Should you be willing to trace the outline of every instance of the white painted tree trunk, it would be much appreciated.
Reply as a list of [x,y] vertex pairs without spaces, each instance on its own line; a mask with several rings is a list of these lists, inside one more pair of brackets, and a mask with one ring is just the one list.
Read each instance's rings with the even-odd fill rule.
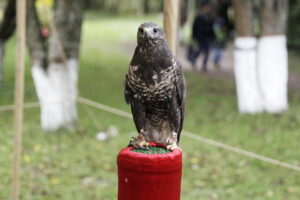
[[282,112],[288,108],[287,92],[288,72],[288,57],[286,43],[286,37],[283,35],[277,35],[275,36],[264,36],[259,39],[258,46],[258,73],[261,91],[262,93],[262,100],[264,108],[267,112],[274,113]]
[[234,61],[236,86],[237,90],[238,104],[239,111],[243,113],[250,113],[255,114],[253,113],[261,112],[263,109],[262,105],[260,88],[259,87],[257,65],[257,56],[256,51],[257,41],[255,37],[237,37],[235,40]]
[[41,110],[41,120],[42,128],[47,131],[51,131],[63,128],[73,129],[74,123],[77,119],[76,103],[77,95],[78,66],[77,59],[69,59],[66,65],[63,63],[56,63],[52,62],[48,67],[46,72],[41,66],[35,64],[32,68],[32,74],[40,104]]

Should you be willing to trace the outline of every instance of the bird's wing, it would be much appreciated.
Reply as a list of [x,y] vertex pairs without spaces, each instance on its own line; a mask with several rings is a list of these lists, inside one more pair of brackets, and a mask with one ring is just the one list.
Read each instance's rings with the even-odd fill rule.
[[131,109],[135,125],[138,132],[140,133],[141,129],[146,129],[146,121],[145,106],[139,101],[134,98],[132,102],[131,100]]
[[[179,104],[183,109],[184,112],[185,101],[186,95],[186,85],[183,73],[180,65],[177,69],[177,80],[176,84],[177,96],[177,100]],[[178,63],[177,65],[179,65]]]
[[131,103],[133,96],[133,92],[129,86],[127,82],[127,74],[125,78],[125,84],[124,82],[125,87],[124,90],[124,94],[125,100],[127,104],[131,104]]
[[125,89],[124,94],[126,102],[126,103],[131,105],[131,109],[135,125],[138,132],[140,133],[141,129],[145,129],[145,118],[146,120],[145,113],[145,108],[142,102],[134,98],[134,93],[130,87],[129,86],[126,80],[125,81]]
[[180,134],[182,130],[184,118],[185,102],[186,91],[185,86],[185,81],[181,68],[177,62],[176,66],[177,70],[177,81],[173,84],[175,84],[175,86],[172,92],[171,98],[169,100],[169,120],[172,131],[175,131],[177,134],[177,142],[179,142],[180,138]]
[[180,135],[180,134],[182,130],[184,118],[185,107],[186,91],[186,85],[184,77],[182,71],[181,66],[179,69],[180,71],[178,75],[178,80],[176,84],[177,98],[178,103],[179,107],[180,116],[180,121],[179,126],[177,131],[178,135],[178,141],[179,143]]

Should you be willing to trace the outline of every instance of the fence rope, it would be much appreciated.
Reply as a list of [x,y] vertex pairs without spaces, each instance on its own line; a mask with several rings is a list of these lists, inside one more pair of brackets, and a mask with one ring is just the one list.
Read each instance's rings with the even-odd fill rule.
[[[251,158],[266,162],[271,164],[290,169],[300,172],[300,167],[298,166],[287,163],[271,158],[257,154],[253,152],[248,151],[229,145],[210,139],[198,135],[194,133],[183,130],[182,132],[183,132],[182,136],[183,136],[199,141],[199,142],[214,146],[219,148],[245,156]],[[126,118],[131,119],[132,119],[132,114],[112,107],[81,97],[78,97],[78,102],[86,104],[98,109],[106,111]]]
[[[0,112],[9,111],[14,110],[15,106],[16,105],[3,105],[5,106],[0,106]],[[31,102],[29,103],[25,103],[23,104],[23,108],[30,108],[39,107],[39,102]]]
[[118,115],[129,119],[133,119],[132,114],[115,108],[105,105],[89,99],[81,97],[78,97],[78,102],[86,104],[98,109],[102,110]]
[[[300,172],[300,166],[294,165],[274,159],[269,157],[263,156],[253,152],[248,151],[229,145],[204,137],[188,131],[183,130],[182,132],[183,132],[182,136],[199,141],[199,142],[213,146],[232,152],[251,158],[259,160],[268,163],[278,166],[293,170]],[[78,102],[83,104],[88,105],[94,108],[108,112],[125,118],[132,119],[132,114],[110,106],[82,97],[78,97]],[[26,103],[24,104],[24,108],[29,108],[38,107],[40,103],[36,102],[31,102],[33,103]],[[7,105],[5,106],[0,106],[0,111],[5,111],[12,110],[14,109],[14,105]]]
[[226,144],[210,139],[198,135],[190,132],[186,131],[183,130],[183,135],[189,138],[194,139],[200,142],[214,146],[229,151],[243,155],[247,157],[253,158],[259,160],[266,162],[283,167],[298,171],[300,172],[300,167],[298,166],[283,162],[280,161],[275,159],[260,155],[253,152],[248,151],[232,146]]

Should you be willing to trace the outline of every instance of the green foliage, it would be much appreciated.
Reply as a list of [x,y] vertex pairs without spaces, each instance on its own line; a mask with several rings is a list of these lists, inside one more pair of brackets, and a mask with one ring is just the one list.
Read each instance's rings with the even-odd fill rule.
[[[77,200],[88,199],[113,200],[117,198],[117,174],[116,157],[120,149],[127,146],[131,136],[136,136],[136,131],[132,120],[127,119],[82,105],[78,103],[79,123],[79,129],[75,132],[62,131],[51,133],[46,133],[41,130],[39,123],[39,108],[25,109],[23,143],[21,185],[21,200]],[[299,142],[300,138],[300,91],[290,91],[289,95],[290,107],[289,111],[278,115],[261,114],[257,115],[242,115],[237,112],[234,83],[229,81],[206,77],[195,73],[187,72],[186,79],[188,87],[186,117],[184,129],[194,132],[200,135],[286,162],[300,166]],[[252,159],[211,146],[186,137],[182,134],[179,146],[183,149],[183,162],[182,199],[186,200],[219,199],[224,200],[246,199],[257,200],[276,199],[300,200],[300,173]],[[123,84],[124,76],[133,53],[138,25],[145,21],[161,22],[161,20],[151,17],[134,18],[98,17],[94,14],[88,14],[83,25],[79,87],[80,95],[129,112],[129,106],[125,104],[123,96]],[[13,119],[13,112],[0,112],[0,199],[8,199],[11,186]],[[0,105],[12,104],[13,100],[15,42],[11,40],[7,45],[5,64],[5,84],[0,86]],[[96,140],[97,132],[106,130],[110,125],[116,125],[120,133],[118,137],[103,142]],[[27,102],[36,100],[34,89],[31,78],[29,65],[26,67],[26,88],[25,93]]]
[[48,27],[49,29],[50,25],[51,21],[49,21],[53,19],[54,12],[53,14],[53,7],[54,1],[52,0],[37,0],[35,6],[36,4],[36,6],[38,17],[42,27]]
[[297,47],[300,48],[300,24],[299,26],[300,18],[300,1],[296,0],[290,0],[289,3],[288,23],[288,44],[293,47]]
[[156,1],[150,0],[121,0],[123,1],[117,0],[88,0],[87,5],[87,9],[93,10],[97,9],[105,12],[119,14],[143,14],[149,12],[157,12],[162,11],[162,0],[154,0]]
[[104,6],[102,7],[108,11],[115,13],[141,13],[142,11],[142,7],[141,2],[143,1],[137,0],[127,0],[123,1],[113,0],[107,1],[103,0],[102,2],[99,2]]
[[300,55],[299,57],[300,53],[299,50],[293,50],[295,51],[290,51],[288,57],[289,55],[289,61],[288,59],[289,65],[289,70],[292,72],[298,72],[296,73],[300,74]]

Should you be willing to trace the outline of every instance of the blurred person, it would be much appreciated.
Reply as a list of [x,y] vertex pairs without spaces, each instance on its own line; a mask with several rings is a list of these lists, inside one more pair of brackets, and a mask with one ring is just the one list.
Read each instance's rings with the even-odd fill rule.
[[199,14],[197,14],[194,20],[192,28],[192,39],[196,42],[197,48],[195,48],[191,46],[188,51],[188,58],[191,63],[195,71],[196,67],[196,61],[198,57],[202,52],[204,56],[202,66],[202,70],[203,72],[207,71],[207,65],[209,54],[210,49],[213,41],[214,39],[214,33],[213,28],[214,18],[212,12],[212,8],[211,4],[209,0],[204,0],[201,2],[201,6]]
[[220,70],[221,66],[220,64],[221,62],[222,57],[222,53],[226,45],[226,34],[225,19],[221,17],[220,17],[216,19],[214,24],[213,27],[215,37],[214,44],[214,48],[213,50],[214,54],[213,58],[214,66],[217,70]]

